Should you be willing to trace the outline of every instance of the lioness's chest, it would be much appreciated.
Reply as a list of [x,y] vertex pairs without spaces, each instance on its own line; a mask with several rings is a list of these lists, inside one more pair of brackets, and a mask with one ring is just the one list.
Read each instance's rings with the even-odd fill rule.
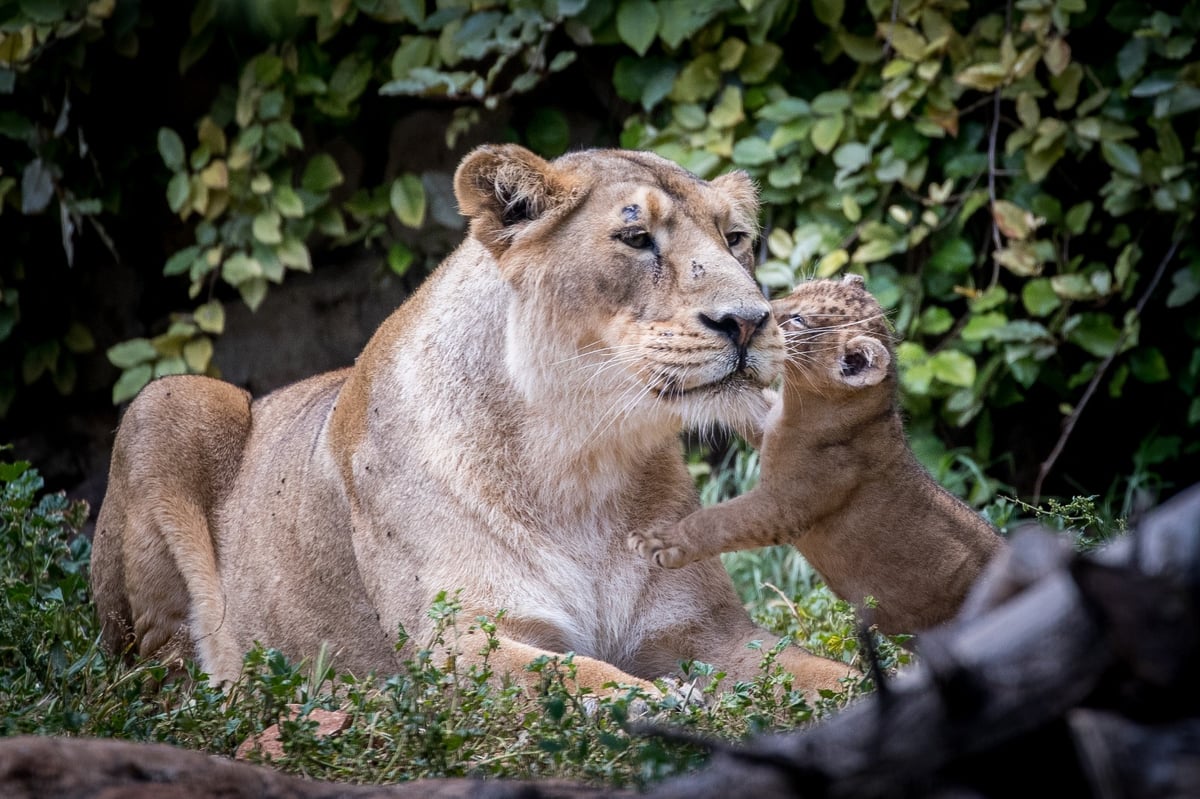
[[598,536],[602,539],[594,549],[549,545],[539,551],[529,552],[522,567],[504,574],[504,582],[493,582],[492,591],[497,607],[505,609],[506,623],[518,629],[526,642],[552,651],[570,651],[619,664],[640,642],[647,613],[645,598],[649,569],[643,559],[633,557],[624,547],[624,533],[605,526]]

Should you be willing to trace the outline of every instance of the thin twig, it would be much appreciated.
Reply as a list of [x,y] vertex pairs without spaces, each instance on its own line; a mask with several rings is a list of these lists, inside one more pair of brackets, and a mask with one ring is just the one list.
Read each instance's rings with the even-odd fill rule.
[[[1040,500],[1043,483],[1064,448],[1076,425],[1081,414],[1114,360],[1121,351],[1130,333],[1130,325],[1127,324],[1113,349],[1101,363],[1085,390],[1079,402],[1068,417],[1058,440],[1045,461],[1040,465],[1039,473],[1034,485],[1033,504],[1037,505]],[[1177,233],[1168,250],[1159,264],[1149,284],[1134,308],[1134,321],[1139,320],[1145,306],[1164,274],[1182,241],[1182,234]]]

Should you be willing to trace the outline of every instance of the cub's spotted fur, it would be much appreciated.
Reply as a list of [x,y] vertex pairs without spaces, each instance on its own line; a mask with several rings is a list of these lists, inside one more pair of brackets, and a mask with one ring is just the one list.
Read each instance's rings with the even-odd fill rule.
[[784,331],[788,351],[782,397],[768,417],[762,448],[761,485],[739,498],[693,513],[677,524],[630,536],[629,545],[664,567],[673,568],[723,552],[782,543],[795,545],[837,595],[860,605],[868,595],[878,602],[868,617],[886,633],[912,632],[942,623],[955,615],[972,583],[1004,544],[993,528],[975,512],[937,484],[915,459],[905,437],[896,397],[896,378],[887,323],[878,302],[865,290],[861,277],[849,276],[841,280],[817,280],[801,284],[789,297],[773,302],[773,313]]

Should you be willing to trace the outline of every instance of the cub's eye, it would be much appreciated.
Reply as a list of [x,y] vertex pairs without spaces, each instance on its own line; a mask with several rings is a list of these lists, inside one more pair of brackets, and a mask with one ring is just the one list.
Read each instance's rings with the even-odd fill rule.
[[726,234],[727,245],[732,249],[736,248],[744,243],[749,239],[749,235],[742,231],[734,231]]
[[792,324],[798,327],[808,327],[807,322],[804,316],[800,314],[792,314],[788,317],[788,321]]
[[615,237],[623,243],[635,249],[653,249],[654,245],[654,239],[647,231],[639,229],[630,229],[617,232]]

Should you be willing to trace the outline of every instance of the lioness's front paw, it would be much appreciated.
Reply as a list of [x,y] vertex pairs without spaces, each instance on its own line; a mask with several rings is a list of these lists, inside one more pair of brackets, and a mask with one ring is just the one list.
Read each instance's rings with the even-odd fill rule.
[[649,532],[635,532],[630,534],[627,540],[627,545],[632,551],[664,568],[679,568],[690,561],[686,550],[663,539],[654,531]]

